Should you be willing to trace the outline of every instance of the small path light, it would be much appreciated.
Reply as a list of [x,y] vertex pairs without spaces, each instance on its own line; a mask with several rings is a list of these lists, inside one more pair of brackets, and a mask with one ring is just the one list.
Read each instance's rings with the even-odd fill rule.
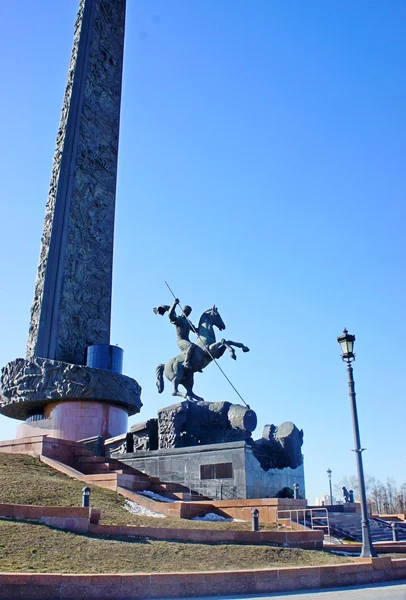
[[82,490],[82,507],[86,507],[86,508],[90,506],[90,495],[91,491],[89,487],[84,487]]
[[293,486],[293,495],[294,499],[299,499],[299,485],[298,483],[294,483]]
[[354,451],[356,456],[361,502],[362,546],[360,557],[367,558],[378,556],[373,546],[369,521],[363,468],[362,455],[363,448],[361,446],[358,420],[354,379],[351,361],[355,360],[355,355],[353,351],[355,339],[355,335],[349,334],[345,328],[342,335],[337,338],[342,350],[342,360],[347,362],[347,371],[350,401],[352,415],[355,447]]
[[251,509],[252,525],[252,531],[259,531],[259,510],[257,509]]

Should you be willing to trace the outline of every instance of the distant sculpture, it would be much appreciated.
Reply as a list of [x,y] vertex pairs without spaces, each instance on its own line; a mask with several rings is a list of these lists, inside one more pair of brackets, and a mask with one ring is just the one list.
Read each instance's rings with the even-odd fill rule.
[[342,488],[343,498],[345,503],[350,503],[350,493],[344,485]]
[[[200,372],[214,359],[220,358],[228,348],[231,357],[235,360],[236,356],[233,346],[240,348],[244,352],[248,352],[249,348],[241,343],[223,339],[217,343],[214,330],[215,326],[221,331],[225,330],[225,325],[216,306],[207,310],[200,316],[199,325],[195,329],[198,333],[198,339],[194,345],[189,339],[189,334],[193,327],[188,318],[191,311],[190,307],[184,307],[190,311],[182,317],[178,317],[174,311],[178,302],[177,298],[169,310],[170,321],[177,326],[178,345],[183,353],[171,359],[165,364],[159,364],[156,370],[158,392],[162,393],[164,389],[163,373],[173,384],[172,395],[181,397],[191,400],[204,400],[193,392],[194,378],[194,372]],[[154,313],[162,315],[169,309],[165,304],[154,309]],[[186,393],[179,392],[179,384],[186,388]]]

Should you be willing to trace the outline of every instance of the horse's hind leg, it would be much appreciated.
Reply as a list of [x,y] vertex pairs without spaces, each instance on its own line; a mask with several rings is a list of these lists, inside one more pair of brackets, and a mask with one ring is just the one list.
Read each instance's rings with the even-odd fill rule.
[[186,394],[180,393],[178,387],[182,380],[184,372],[184,368],[183,365],[179,365],[174,378],[172,382],[173,384],[173,388],[172,395],[174,396],[178,396],[186,398]]
[[173,381],[173,387],[172,396],[175,396],[186,397],[186,394],[181,393],[178,389],[178,388],[180,381],[179,381],[175,378]]

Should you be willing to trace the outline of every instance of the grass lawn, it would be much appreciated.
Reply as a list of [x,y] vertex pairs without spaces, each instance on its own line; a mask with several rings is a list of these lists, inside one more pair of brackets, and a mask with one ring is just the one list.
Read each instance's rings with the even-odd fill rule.
[[[43,463],[37,458],[26,455],[0,454],[0,503],[36,505],[73,506],[80,506],[82,499],[82,489],[85,484],[59,473]],[[163,518],[157,518],[134,515],[123,508],[125,499],[115,492],[90,485],[91,493],[91,506],[102,509],[101,524],[116,524],[173,528],[250,529],[250,523],[244,522],[205,522],[167,517]],[[263,528],[273,529],[272,525]],[[159,513],[159,502],[156,509]]]
[[153,541],[126,541],[104,540],[52,529],[46,526],[0,520],[0,563],[2,572],[95,573],[139,573],[185,571],[256,569],[289,566],[307,566],[311,565],[348,563],[351,559],[331,555],[325,552],[264,546],[230,545],[216,545]]
[[[0,567],[3,572],[119,573],[190,571],[203,570],[229,570],[286,566],[336,564],[350,560],[319,551],[281,548],[264,545],[254,546],[231,544],[214,545],[142,540],[108,540],[56,530],[42,525],[0,520]],[[81,492],[84,484],[57,472],[43,463],[37,458],[25,455],[0,454],[0,503],[11,503],[35,505],[76,506],[81,505]],[[102,524],[130,524],[142,526],[223,529],[249,529],[251,524],[238,522],[225,523],[192,521],[168,517],[163,519],[133,515],[123,508],[125,500],[117,493],[91,485],[91,505],[102,510]]]

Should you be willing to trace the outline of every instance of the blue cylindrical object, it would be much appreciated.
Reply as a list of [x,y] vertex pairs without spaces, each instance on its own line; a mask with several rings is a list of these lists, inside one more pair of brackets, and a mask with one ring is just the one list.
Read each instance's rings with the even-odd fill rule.
[[88,346],[87,351],[87,357],[86,366],[109,370],[121,374],[123,367],[123,350],[121,347],[104,344]]

